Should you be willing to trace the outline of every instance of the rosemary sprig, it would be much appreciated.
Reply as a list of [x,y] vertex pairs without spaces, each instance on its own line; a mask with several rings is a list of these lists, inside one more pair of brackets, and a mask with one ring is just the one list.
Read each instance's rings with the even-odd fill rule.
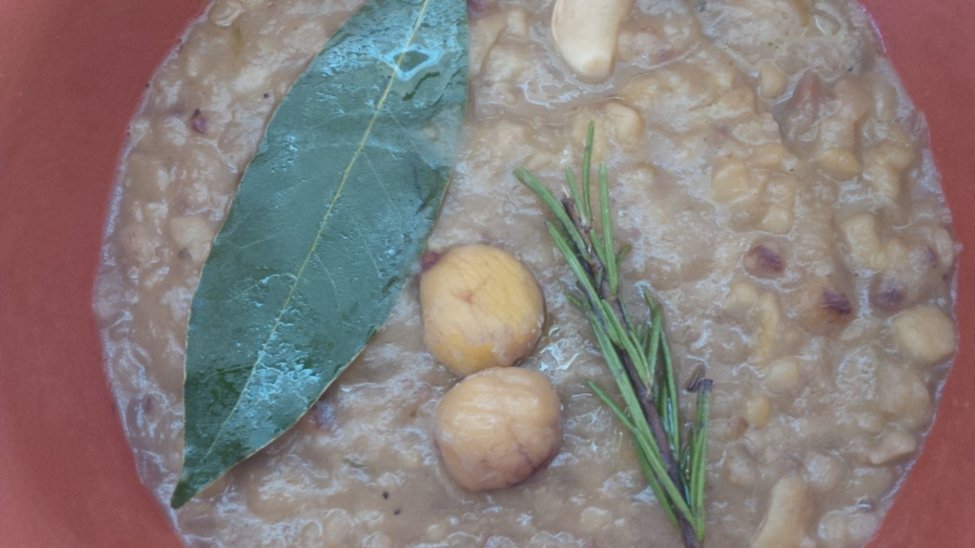
[[522,168],[515,171],[516,178],[537,195],[554,216],[546,225],[551,238],[576,278],[579,294],[570,294],[570,300],[584,313],[619,391],[622,405],[603,389],[589,381],[588,386],[631,434],[642,472],[664,510],[679,528],[685,547],[698,547],[705,537],[705,490],[709,408],[712,381],[703,377],[703,369],[695,371],[687,390],[696,393],[695,417],[686,424],[680,415],[677,379],[665,331],[662,308],[646,291],[642,291],[644,314],[642,321],[633,319],[620,297],[619,261],[628,249],[615,244],[609,194],[609,178],[605,164],[598,167],[598,229],[596,228],[590,187],[594,124],[590,123],[583,158],[581,185],[570,168],[566,170],[563,198],[559,199],[528,171]]

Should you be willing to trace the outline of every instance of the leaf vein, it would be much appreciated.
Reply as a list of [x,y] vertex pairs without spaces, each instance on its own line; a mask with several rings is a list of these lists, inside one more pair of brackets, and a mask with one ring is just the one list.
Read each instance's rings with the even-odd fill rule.
[[371,158],[368,152],[364,150],[363,155],[369,167],[375,176],[375,178],[388,200],[399,217],[405,222],[406,218],[405,216],[398,206],[397,202],[393,199],[389,191],[388,187],[373,163]]
[[[368,242],[358,222],[352,219],[351,225],[358,236],[363,245],[363,248],[368,249]],[[366,253],[379,279],[383,277],[379,266],[375,259],[374,255],[370,253]]]

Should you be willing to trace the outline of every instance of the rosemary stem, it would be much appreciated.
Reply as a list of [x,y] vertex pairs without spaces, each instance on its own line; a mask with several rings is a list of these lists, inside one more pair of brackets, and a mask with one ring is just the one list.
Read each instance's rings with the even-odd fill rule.
[[[679,486],[683,484],[680,467],[676,458],[674,451],[680,448],[672,448],[666,431],[648,388],[641,380],[635,369],[633,362],[626,353],[617,350],[629,380],[637,395],[641,408],[660,451],[668,476],[675,485]],[[694,525],[689,517],[678,511],[675,516],[680,529],[683,543],[688,548],[698,546],[697,535]],[[616,307],[618,311],[622,307],[617,300]]]
[[559,200],[524,168],[515,172],[516,177],[540,198],[556,220],[546,222],[549,235],[575,278],[579,294],[569,294],[569,300],[585,314],[623,401],[618,404],[602,389],[589,382],[594,394],[606,404],[632,436],[642,472],[664,511],[677,525],[685,547],[698,548],[703,541],[705,530],[705,491],[709,406],[712,383],[697,371],[688,390],[697,393],[694,419],[687,424],[679,415],[677,379],[664,326],[662,309],[645,290],[642,295],[646,310],[646,320],[633,322],[621,298],[619,260],[627,252],[624,245],[618,249],[614,239],[607,169],[601,164],[598,171],[598,217],[594,216],[590,189],[594,125],[590,124],[583,156],[583,171],[579,179],[567,168],[565,197]]

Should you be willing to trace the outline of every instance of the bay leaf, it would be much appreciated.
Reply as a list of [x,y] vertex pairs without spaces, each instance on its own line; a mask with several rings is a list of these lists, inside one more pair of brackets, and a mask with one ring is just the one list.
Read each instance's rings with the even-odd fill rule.
[[329,41],[285,97],[271,119],[256,155],[246,170],[225,223],[215,239],[192,304],[186,354],[184,463],[170,504],[177,509],[236,464],[270,443],[297,422],[359,353],[373,333],[382,325],[417,263],[442,202],[463,119],[467,93],[468,37],[466,3],[459,0],[368,0]]

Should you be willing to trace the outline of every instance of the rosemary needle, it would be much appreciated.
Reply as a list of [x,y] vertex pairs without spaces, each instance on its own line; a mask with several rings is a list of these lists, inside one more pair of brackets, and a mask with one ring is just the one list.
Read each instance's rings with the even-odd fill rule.
[[[523,168],[515,171],[516,178],[539,198],[555,218],[545,223],[553,242],[575,277],[578,293],[570,295],[570,300],[585,314],[607,366],[616,384],[622,404],[604,389],[591,382],[587,384],[632,436],[642,474],[666,513],[678,527],[685,547],[699,547],[705,536],[705,495],[709,414],[712,381],[703,377],[703,370],[696,371],[687,390],[696,393],[694,418],[686,421],[680,416],[677,376],[665,331],[662,309],[647,292],[643,292],[643,319],[635,322],[620,297],[619,262],[629,249],[618,245],[613,234],[608,172],[604,164],[597,168],[598,208],[593,207],[591,186],[592,154],[595,126],[590,122],[583,156],[581,176],[578,180],[572,170],[567,168],[563,198],[559,199],[535,177]],[[595,218],[600,222],[598,230],[594,225]]]

